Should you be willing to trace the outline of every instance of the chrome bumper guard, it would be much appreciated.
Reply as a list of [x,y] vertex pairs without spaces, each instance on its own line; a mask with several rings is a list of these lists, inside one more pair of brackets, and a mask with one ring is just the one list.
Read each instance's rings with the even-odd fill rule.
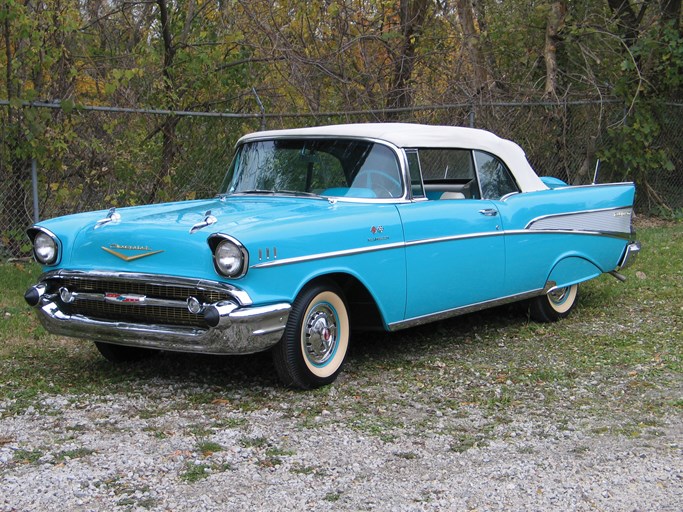
[[[65,299],[72,300],[74,294],[67,296],[63,293],[48,293],[45,283],[38,283],[25,293],[26,302],[37,309],[39,319],[46,330],[54,334],[124,345],[171,351],[213,354],[247,354],[267,350],[280,340],[288,319],[291,306],[285,303],[262,306],[243,306],[227,301],[206,305],[205,311],[211,311],[205,327],[174,325],[160,325],[97,319],[78,314],[69,314],[59,308]],[[83,300],[93,300],[91,295]]]
[[626,248],[623,255],[621,260],[618,266],[618,270],[622,270],[632,265],[636,260],[641,248],[640,242],[636,241],[630,243]]

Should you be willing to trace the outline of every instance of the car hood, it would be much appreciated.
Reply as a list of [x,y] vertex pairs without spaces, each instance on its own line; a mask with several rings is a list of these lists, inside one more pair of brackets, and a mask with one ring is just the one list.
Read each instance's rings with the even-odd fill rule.
[[[107,210],[67,216],[39,223],[58,237],[63,247],[62,257],[58,267],[86,270],[103,270],[166,274],[213,279],[217,278],[206,239],[213,233],[223,233],[236,238],[254,255],[267,251],[276,242],[296,244],[295,237],[320,236],[320,218],[325,219],[329,229],[331,218],[339,219],[340,212],[330,212],[339,209],[346,210],[344,225],[354,217],[365,225],[368,220],[362,220],[369,209],[378,206],[329,201],[322,198],[258,197],[232,196],[207,200],[170,203],[120,209],[116,211],[120,218],[106,223],[97,223],[107,216]],[[191,233],[192,228],[205,221],[209,211],[215,222],[200,228]],[[289,226],[298,226],[295,234]],[[347,215],[355,211],[357,215]]]

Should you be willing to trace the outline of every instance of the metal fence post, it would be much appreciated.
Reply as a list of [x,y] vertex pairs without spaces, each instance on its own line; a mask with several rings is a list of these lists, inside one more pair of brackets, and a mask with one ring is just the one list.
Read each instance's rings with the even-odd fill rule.
[[32,160],[32,183],[33,205],[33,218],[35,223],[39,222],[39,215],[38,192],[38,181],[37,166],[37,162],[34,157]]
[[473,106],[470,110],[469,115],[469,126],[470,128],[474,128],[475,126],[475,114]]

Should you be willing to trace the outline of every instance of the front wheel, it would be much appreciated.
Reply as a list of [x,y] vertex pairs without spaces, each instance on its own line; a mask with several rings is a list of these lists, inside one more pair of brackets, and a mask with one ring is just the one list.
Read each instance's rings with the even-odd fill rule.
[[553,290],[547,294],[535,298],[530,301],[529,313],[531,318],[535,321],[544,323],[557,321],[568,316],[576,305],[578,296],[578,284]]
[[287,386],[305,389],[317,388],[329,384],[335,380],[339,373],[345,360],[349,344],[350,326],[348,311],[343,294],[337,286],[330,282],[323,282],[305,288],[294,301],[282,339],[273,349],[273,359],[276,370],[282,382]]

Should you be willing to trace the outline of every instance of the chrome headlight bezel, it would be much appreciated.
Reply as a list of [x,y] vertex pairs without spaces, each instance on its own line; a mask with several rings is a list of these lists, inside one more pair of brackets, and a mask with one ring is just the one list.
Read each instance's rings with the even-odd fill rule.
[[45,228],[37,226],[33,226],[28,230],[28,234],[31,240],[34,258],[40,264],[46,266],[53,266],[59,263],[61,256],[61,242],[55,234]]
[[235,238],[224,234],[218,233],[210,236],[207,240],[212,251],[213,262],[215,270],[219,275],[233,279],[238,279],[242,277],[247,273],[249,262],[248,250]]

